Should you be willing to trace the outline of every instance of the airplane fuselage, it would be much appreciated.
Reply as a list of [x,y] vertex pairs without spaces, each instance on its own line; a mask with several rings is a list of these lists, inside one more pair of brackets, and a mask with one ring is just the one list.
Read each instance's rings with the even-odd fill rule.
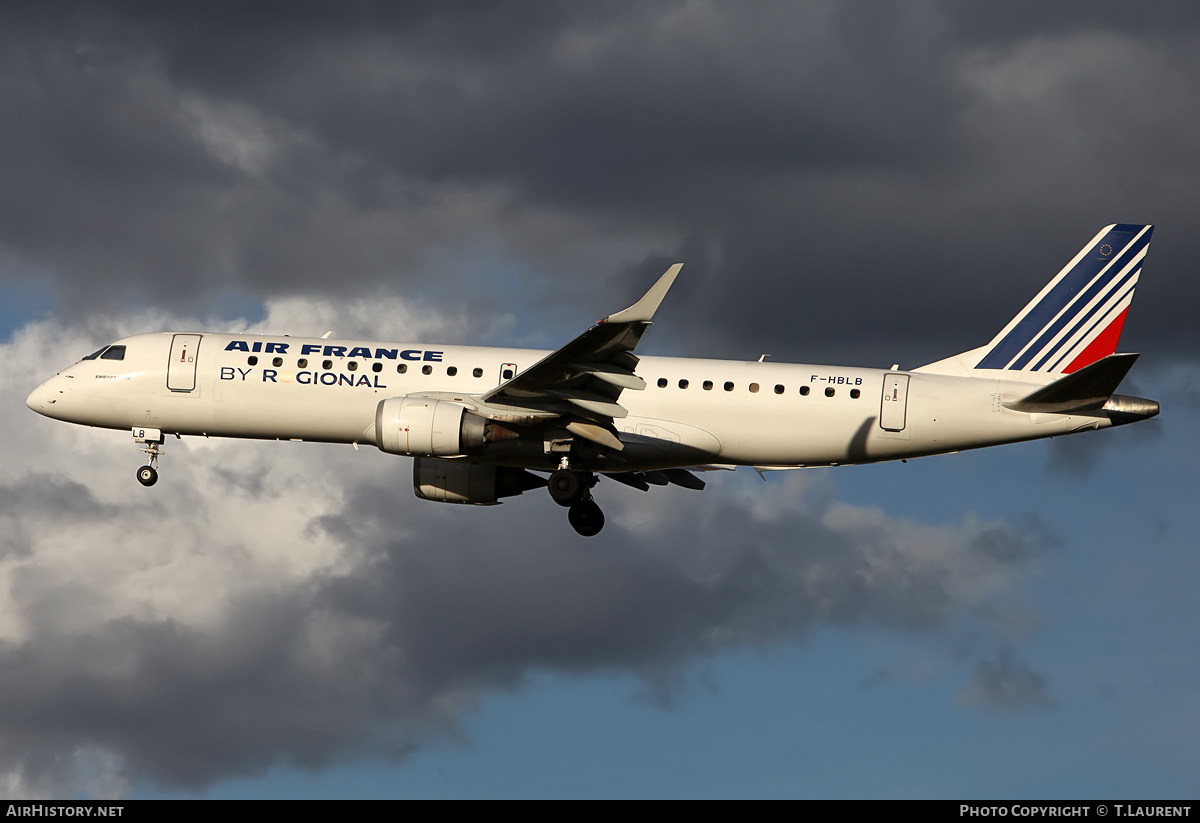
[[[646,382],[645,390],[623,392],[621,400],[629,415],[613,421],[624,448],[617,463],[602,461],[586,467],[602,470],[639,471],[706,464],[782,467],[844,465],[935,454],[1107,427],[1123,421],[1102,410],[1076,414],[1025,413],[1003,405],[1030,392],[1029,382],[849,367],[642,356],[634,373]],[[45,416],[108,429],[144,427],[168,434],[378,445],[375,416],[381,400],[423,394],[468,403],[551,353],[536,350],[204,333],[151,333],[121,339],[123,359],[83,359],[46,382],[29,397],[29,405]],[[553,470],[560,461],[546,440],[512,439],[463,455],[468,461]]]

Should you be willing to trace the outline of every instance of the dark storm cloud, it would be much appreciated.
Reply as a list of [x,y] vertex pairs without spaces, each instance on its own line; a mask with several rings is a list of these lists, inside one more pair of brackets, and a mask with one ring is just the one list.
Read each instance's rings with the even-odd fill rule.
[[[400,758],[455,726],[487,694],[519,686],[533,672],[550,670],[580,675],[598,671],[636,672],[661,701],[669,701],[686,664],[715,652],[802,637],[821,626],[878,627],[935,634],[1013,585],[1036,538],[999,524],[923,525],[836,503],[792,480],[768,491],[761,511],[738,500],[736,483],[715,498],[674,490],[669,508],[608,489],[614,523],[595,541],[570,540],[558,518],[529,517],[529,507],[554,505],[541,496],[489,512],[397,503],[394,489],[376,477],[351,480],[336,511],[308,521],[300,543],[336,540],[343,558],[327,571],[289,582],[277,569],[248,563],[263,547],[211,537],[171,558],[153,533],[138,537],[136,523],[168,522],[170,534],[189,535],[236,497],[268,523],[278,523],[277,512],[319,506],[314,490],[286,469],[269,473],[261,487],[241,484],[232,498],[205,477],[224,473],[221,458],[197,453],[176,466],[180,488],[159,495],[160,516],[150,520],[144,505],[107,505],[74,515],[79,534],[95,533],[85,551],[102,579],[45,571],[46,547],[11,578],[25,637],[0,644],[0,766],[34,784],[61,781],[82,746],[116,757],[123,778],[198,791],[223,778],[260,774],[279,763],[316,767],[350,756]],[[114,587],[138,586],[125,564],[171,589],[194,568],[223,558],[235,562],[231,577],[201,577],[208,585],[187,584],[186,605],[212,604],[215,620],[196,623],[160,600],[153,614],[126,603],[105,616],[101,603]],[[23,521],[44,533],[52,513],[29,512]],[[301,544],[278,548],[301,557],[309,550]],[[292,488],[284,499],[275,490],[282,477]],[[104,529],[133,533],[113,543]]]
[[[1198,295],[1187,271],[1198,162],[1188,142],[1192,80],[1199,70],[1196,12],[1097,5],[1086,13],[1031,4],[1002,12],[950,3],[866,6],[814,2],[746,7],[740,4],[361,4],[215,5],[194,8],[98,4],[6,6],[2,149],[13,177],[0,196],[0,242],[24,261],[57,270],[67,301],[139,299],[158,304],[215,305],[218,292],[360,292],[388,281],[396,290],[417,285],[464,250],[489,248],[516,259],[517,292],[540,302],[547,270],[568,281],[549,291],[576,297],[575,280],[608,279],[630,297],[655,272],[632,261],[681,258],[689,265],[676,293],[679,343],[695,354],[914,364],[984,343],[1102,224],[1114,221],[1157,221],[1160,227],[1128,333],[1158,349],[1195,350],[1184,310]],[[458,274],[460,287],[488,273],[476,262]]]
[[1120,0],[1097,0],[1088,4],[1085,12],[1069,4],[1039,4],[1035,2],[1020,2],[1002,6],[981,5],[973,7],[952,3],[940,4],[939,11],[960,38],[969,43],[1004,44],[1026,39],[1033,34],[1050,37],[1081,31],[1124,31],[1132,35],[1166,42],[1192,36],[1200,22],[1200,10],[1189,4],[1169,4],[1147,5],[1131,15],[1129,6]]

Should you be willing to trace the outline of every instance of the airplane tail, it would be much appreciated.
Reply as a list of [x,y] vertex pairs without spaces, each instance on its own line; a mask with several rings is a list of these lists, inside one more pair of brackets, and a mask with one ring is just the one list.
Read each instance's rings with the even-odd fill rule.
[[1074,373],[1114,353],[1148,248],[1153,229],[1152,225],[1116,224],[1102,229],[987,345],[917,369],[922,372],[1022,380],[1045,384]]

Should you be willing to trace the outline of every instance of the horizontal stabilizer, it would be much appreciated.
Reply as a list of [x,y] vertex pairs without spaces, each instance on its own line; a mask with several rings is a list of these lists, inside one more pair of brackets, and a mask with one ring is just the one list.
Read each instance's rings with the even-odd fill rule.
[[1017,411],[1035,413],[1063,413],[1101,409],[1113,394],[1139,356],[1138,354],[1112,354],[1037,390],[1018,400],[1005,402],[1003,406]]

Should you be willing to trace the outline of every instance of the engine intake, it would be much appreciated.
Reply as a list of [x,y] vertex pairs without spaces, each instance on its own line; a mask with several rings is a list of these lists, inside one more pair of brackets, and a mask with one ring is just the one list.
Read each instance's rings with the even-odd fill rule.
[[459,456],[481,448],[489,443],[516,437],[515,433],[451,401],[421,398],[399,397],[382,400],[377,407],[375,423],[375,437],[377,446],[383,451],[392,454],[433,457],[448,457]]

